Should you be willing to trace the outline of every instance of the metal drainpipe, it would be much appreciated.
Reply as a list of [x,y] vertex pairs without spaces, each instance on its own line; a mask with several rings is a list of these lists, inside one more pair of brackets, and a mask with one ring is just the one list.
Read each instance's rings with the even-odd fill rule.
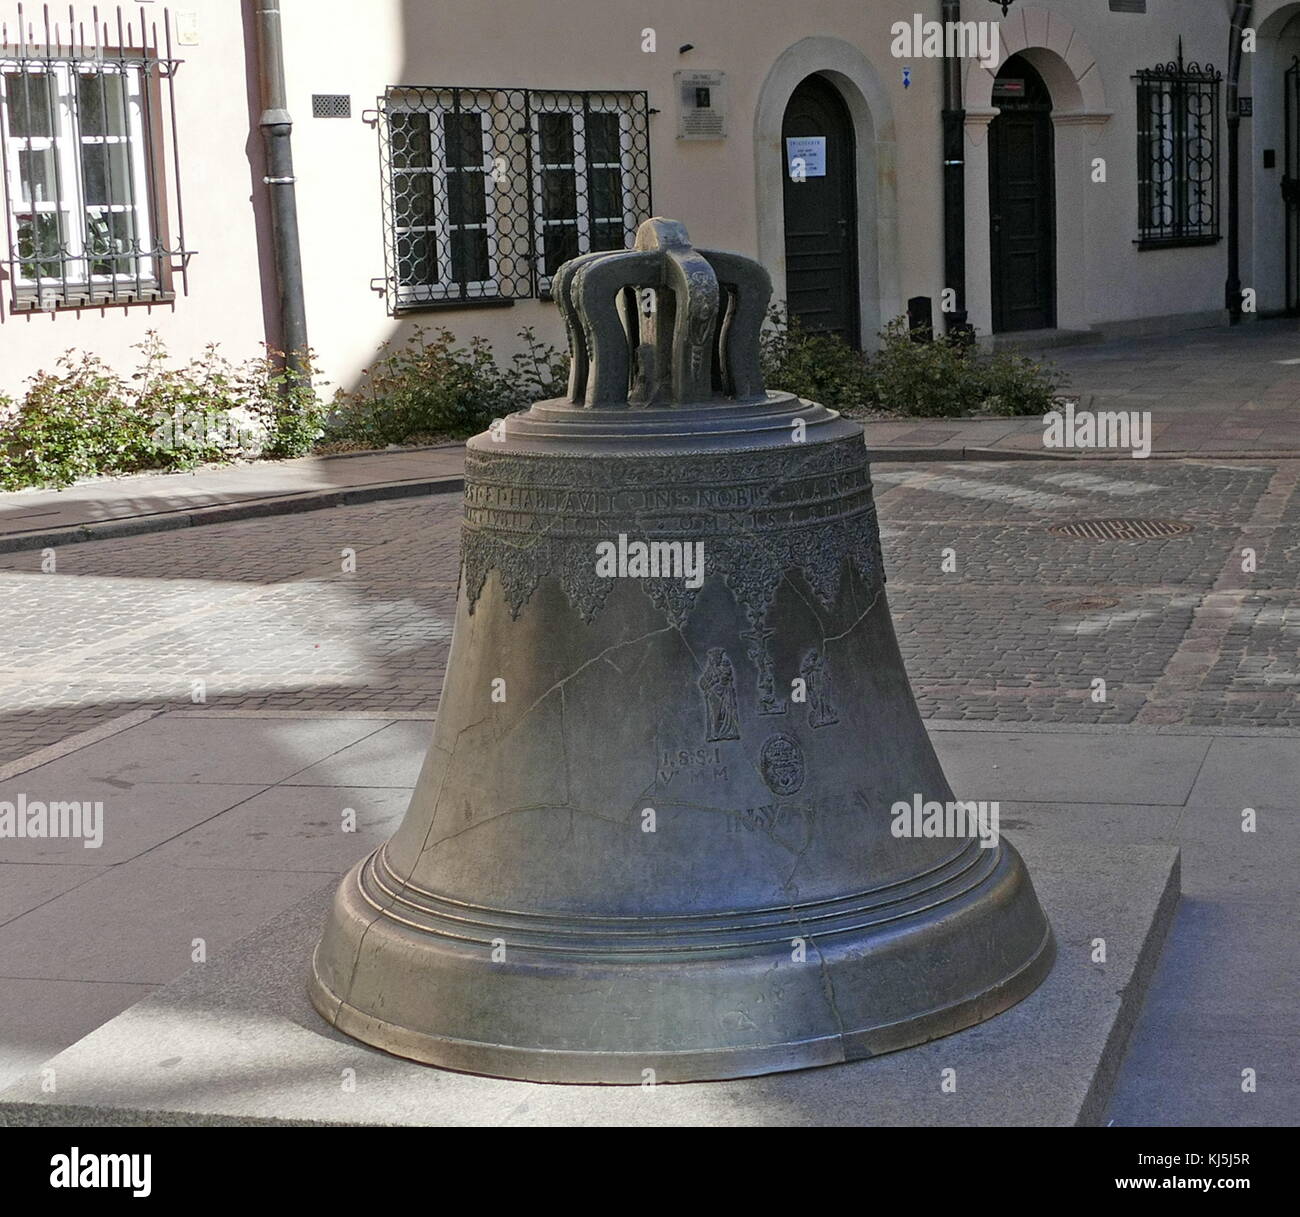
[[1249,23],[1253,5],[1251,0],[1238,0],[1232,18],[1228,63],[1227,106],[1229,181],[1228,268],[1225,289],[1225,302],[1230,314],[1230,323],[1234,325],[1241,323],[1243,307],[1239,249],[1239,143],[1241,117],[1239,107],[1239,82],[1242,54],[1242,33]]
[[308,342],[292,149],[292,120],[287,107],[281,15],[278,0],[257,0],[256,7],[260,84],[263,109],[259,123],[265,143],[267,167],[266,183],[271,205],[282,344],[288,368],[295,373],[302,373]]
[[[945,314],[947,331],[965,331],[969,328],[966,301],[965,215],[964,194],[964,131],[965,115],[962,96],[962,61],[955,56],[944,60],[942,127],[943,137],[944,285],[956,294],[956,310]],[[961,20],[961,0],[942,0],[942,18],[944,22]]]

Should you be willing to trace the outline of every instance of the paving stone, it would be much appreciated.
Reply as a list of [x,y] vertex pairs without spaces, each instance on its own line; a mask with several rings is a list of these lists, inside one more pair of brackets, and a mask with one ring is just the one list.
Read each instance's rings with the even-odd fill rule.
[[[877,467],[891,608],[911,678],[929,718],[1130,723],[1146,712],[1174,722],[1300,725],[1300,670],[1295,641],[1300,611],[1300,495],[1294,491],[1299,463],[1140,462],[1117,460],[1066,466],[999,462]],[[189,706],[193,679],[203,679],[210,708],[339,709],[358,701],[377,708],[436,709],[454,610],[460,508],[455,496],[441,496],[61,547],[57,575],[42,575],[39,553],[0,554],[0,592],[32,608],[11,622],[0,664],[0,759],[13,758],[143,705]],[[1063,520],[1117,514],[1188,520],[1196,532],[1161,542],[1088,543],[1053,537],[1047,529]],[[1260,548],[1262,566],[1228,602],[1215,587],[1247,537]],[[1271,485],[1279,495],[1276,523],[1253,521]],[[1227,621],[1229,629],[1209,638],[1191,629],[1201,619]],[[947,545],[958,551],[957,574],[939,569]],[[339,570],[344,547],[358,554],[354,576]],[[1107,681],[1107,701],[1091,701],[1091,681]],[[1111,608],[1085,607],[1097,596],[1117,601]]]
[[1079,738],[1009,733],[991,737],[935,730],[930,734],[950,782],[958,798],[1029,802],[1094,803],[1183,806],[1208,747],[1208,741],[1195,737],[1136,737],[1114,735]]
[[[57,863],[97,868],[129,860],[258,793],[265,785],[187,784],[125,780],[115,776],[82,778],[78,767],[103,768],[103,753],[90,748],[0,783],[0,801],[12,803],[17,811],[23,798],[27,804],[61,802],[103,804],[93,817],[82,811],[83,832],[97,819],[102,843],[96,848],[88,848],[86,839],[0,838],[0,862]],[[123,755],[148,746],[141,737],[148,733],[128,733],[105,740],[106,752],[115,746],[123,749]],[[160,726],[170,744],[178,736]]]
[[[0,983],[0,1026],[5,1030],[0,1039],[0,1090],[33,1071],[62,1050],[148,995],[154,986],[140,984],[8,979]],[[57,1089],[58,1078],[56,1073],[53,1080]]]
[[1250,822],[1243,817],[1243,809],[1230,804],[1187,808],[1179,827],[1178,838],[1184,850],[1184,886],[1189,895],[1249,901],[1274,900],[1280,909],[1295,911],[1300,893],[1300,814],[1298,797],[1287,809],[1256,808],[1252,831],[1242,831]]
[[102,873],[105,868],[98,866],[0,863],[0,925],[47,902]]
[[[288,779],[288,784],[310,786],[413,787],[431,742],[432,723],[416,721],[394,723],[345,748]],[[390,699],[388,704],[410,708],[419,704],[419,698],[399,698]]]
[[117,866],[0,927],[0,977],[164,984],[190,967],[194,939],[204,939],[209,963],[243,936],[320,885],[323,876],[318,872],[187,868],[170,861],[145,857]]
[[[397,828],[411,798],[409,789],[280,785],[254,797],[238,807],[179,836],[155,852],[153,858],[183,867],[316,871],[344,870],[388,839]],[[344,831],[344,822],[355,823],[354,830]]]
[[1210,1031],[1244,1035],[1248,1031],[1266,1033],[1283,1032],[1300,1037],[1295,1008],[1296,978],[1300,973],[1300,944],[1292,902],[1250,901],[1235,897],[1202,897],[1186,895],[1178,908],[1143,1015],[1173,1040],[1185,1032]]
[[1300,739],[1257,738],[1251,739],[1214,740],[1187,801],[1192,806],[1216,806],[1236,809],[1269,807],[1287,809],[1300,816]]
[[179,713],[156,719],[151,730],[114,736],[44,768],[39,778],[49,790],[68,791],[113,787],[127,792],[149,783],[174,785],[215,784],[227,788],[233,776],[243,785],[264,786],[281,781],[383,728],[379,723],[354,720],[303,723],[291,720],[198,719]]
[[[1144,1021],[1125,1059],[1106,1122],[1120,1126],[1195,1127],[1294,1127],[1300,1102],[1300,1036],[1253,1032],[1248,1039],[1238,1032],[1180,1028],[1176,1036],[1163,1035],[1157,1023]],[[1255,1070],[1254,1093],[1244,1090],[1243,1069]]]

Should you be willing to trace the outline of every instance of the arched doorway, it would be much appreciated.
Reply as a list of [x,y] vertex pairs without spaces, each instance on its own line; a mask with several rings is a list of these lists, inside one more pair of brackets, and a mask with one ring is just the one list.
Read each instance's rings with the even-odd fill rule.
[[856,154],[853,119],[836,87],[819,75],[809,76],[797,86],[786,107],[782,127],[782,146],[785,158],[784,188],[784,228],[786,263],[786,299],[789,313],[811,332],[835,334],[856,347],[860,345],[858,288]]
[[1052,99],[1042,77],[1024,55],[1016,54],[1007,59],[994,80],[992,102],[1001,111],[989,126],[990,245],[993,331],[1000,332],[1053,328],[1056,324],[1055,207]]

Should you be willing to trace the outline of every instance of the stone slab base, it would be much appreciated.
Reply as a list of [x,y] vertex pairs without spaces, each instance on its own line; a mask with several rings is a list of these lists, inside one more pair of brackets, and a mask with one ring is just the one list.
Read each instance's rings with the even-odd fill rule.
[[[725,1082],[629,1087],[539,1084],[482,1078],[422,1066],[369,1049],[326,1027],[306,998],[309,961],[337,880],[208,964],[197,967],[87,1036],[0,1095],[0,1126],[56,1126],[288,1124],[497,1126],[511,1125],[872,1126],[1083,1125],[1099,1123],[1179,897],[1179,855],[1169,847],[1083,844],[1064,822],[1059,831],[1038,830],[1018,842],[1057,938],[1059,959],[1044,985],[1015,1007],[981,1025],[922,1046],[851,1064]],[[1104,939],[1105,963],[1093,961]]]

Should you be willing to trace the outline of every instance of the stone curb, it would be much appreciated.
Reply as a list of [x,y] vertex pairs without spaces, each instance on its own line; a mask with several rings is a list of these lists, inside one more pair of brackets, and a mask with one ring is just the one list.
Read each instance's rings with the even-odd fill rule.
[[217,524],[390,500],[461,492],[464,486],[463,477],[450,477],[385,483],[284,495],[237,503],[103,521],[55,531],[0,535],[0,554],[49,548],[98,540],[123,538],[156,532]]

